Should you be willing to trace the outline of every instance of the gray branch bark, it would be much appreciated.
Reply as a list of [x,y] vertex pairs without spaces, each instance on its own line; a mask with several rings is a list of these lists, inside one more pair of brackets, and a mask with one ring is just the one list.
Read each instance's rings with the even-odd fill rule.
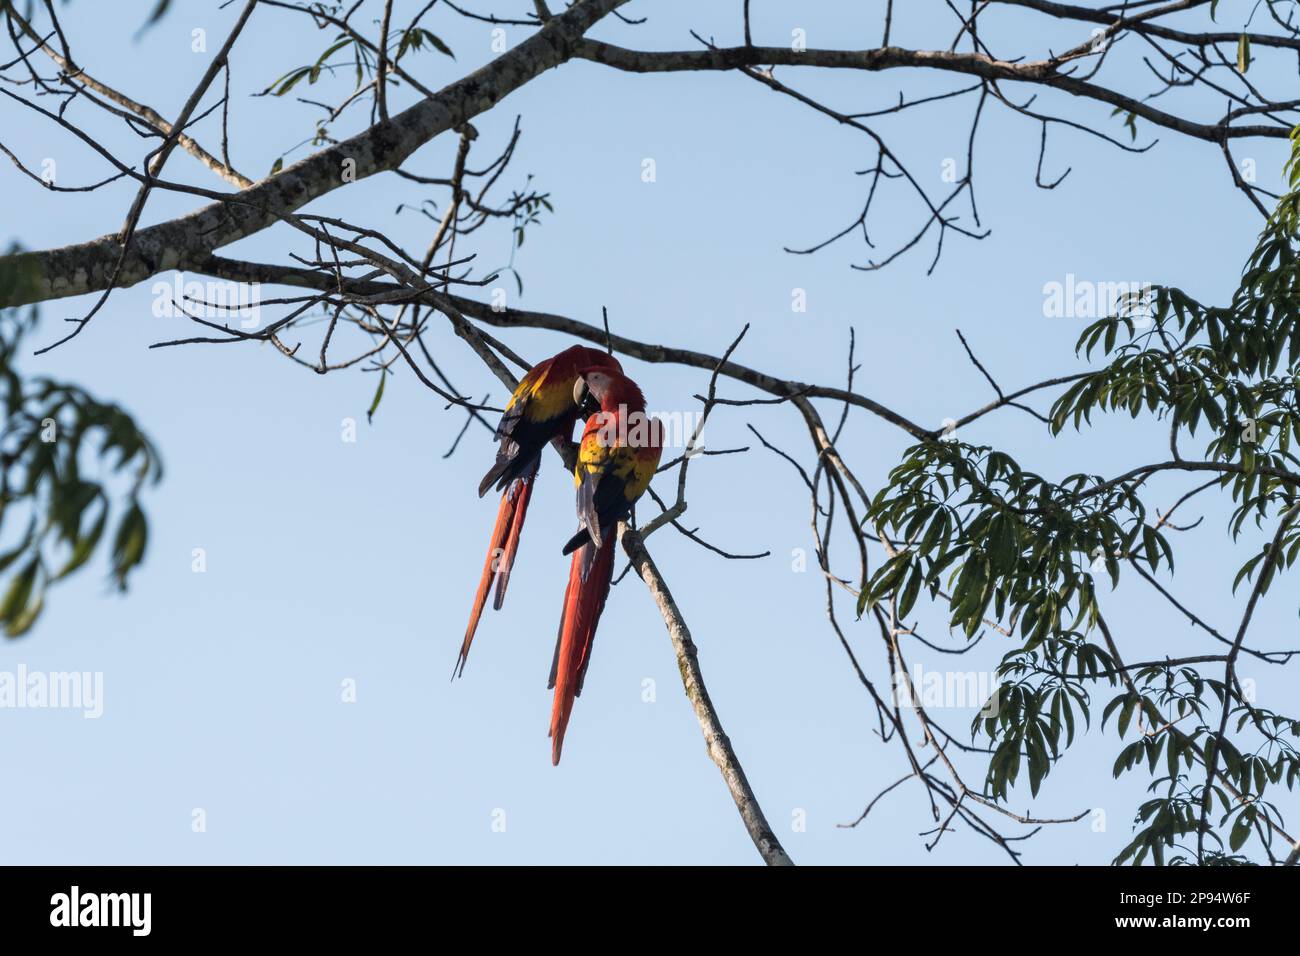
[[825,50],[794,50],[788,47],[755,47],[709,48],[692,51],[638,51],[585,39],[579,43],[575,56],[628,72],[643,73],[694,71],[722,71],[770,66],[802,66],[847,69],[875,72],[899,68],[925,68],[974,76],[988,80],[1021,82],[1049,86],[1077,96],[1108,104],[1188,136],[1215,143],[1234,138],[1255,137],[1288,138],[1290,128],[1280,125],[1229,125],[1225,123],[1199,123],[1159,109],[1142,100],[1060,72],[1061,62],[1050,60],[1019,62],[1002,61],[981,53],[917,50],[889,47],[857,51]]
[[[564,13],[548,18],[537,32],[506,53],[399,114],[243,190],[185,216],[137,231],[115,284],[128,287],[164,270],[193,268],[215,250],[268,227],[282,216],[343,185],[344,163],[351,160],[356,180],[396,168],[424,143],[482,113],[547,70],[577,57],[630,73],[755,70],[770,66],[802,66],[875,72],[898,68],[931,69],[974,76],[990,82],[1008,81],[1048,87],[1124,110],[1187,136],[1224,146],[1232,139],[1255,137],[1285,138],[1290,130],[1283,124],[1234,124],[1231,120],[1254,110],[1238,110],[1213,123],[1197,122],[1067,72],[1068,58],[1008,62],[980,53],[886,47],[864,50],[794,50],[788,47],[749,46],[681,51],[637,51],[587,39],[582,34],[627,0],[580,0]],[[10,262],[32,278],[0,301],[0,309],[107,289],[121,250],[115,235],[54,250],[20,254],[21,262]],[[1037,0],[1004,0],[1051,15],[1088,20],[1079,8]],[[1168,34],[1141,15],[1119,21],[1129,28],[1164,38]]]
[[[352,160],[351,178],[359,179],[396,168],[423,144],[487,110],[543,72],[570,59],[584,31],[628,0],[581,0],[563,14],[554,16],[534,34],[490,63],[441,89],[437,94],[339,144],[319,152],[248,188],[182,217],[136,231],[115,284],[126,288],[164,270],[191,268],[215,250],[273,225],[283,213],[291,212],[345,184],[345,162]],[[20,254],[18,266],[29,278],[0,307],[11,307],[107,289],[122,250],[116,234],[97,239],[53,250]]]
[[684,689],[703,732],[709,757],[719,768],[750,836],[766,863],[772,866],[790,866],[795,865],[774,834],[752,790],[709,696],[697,658],[698,651],[682,614],[637,530],[624,526],[621,540],[624,551],[649,590],[663,617],[673,644]]

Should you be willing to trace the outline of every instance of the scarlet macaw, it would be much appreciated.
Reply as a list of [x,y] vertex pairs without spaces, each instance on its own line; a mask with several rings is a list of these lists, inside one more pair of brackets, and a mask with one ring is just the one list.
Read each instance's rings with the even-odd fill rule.
[[494,464],[478,486],[481,498],[491,486],[504,491],[489,546],[483,572],[457,662],[456,673],[462,673],[488,593],[495,578],[494,609],[501,609],[543,448],[556,436],[571,438],[574,425],[582,412],[576,386],[582,369],[607,369],[621,374],[621,365],[612,355],[579,344],[535,365],[526,373],[509,400],[494,436],[501,442]]
[[573,556],[548,688],[555,688],[550,732],[553,764],[558,764],[574,700],[581,692],[597,626],[611,582],[617,523],[630,515],[634,503],[644,494],[660,462],[663,440],[662,423],[645,415],[645,398],[636,384],[621,373],[603,368],[587,368],[574,386],[574,404],[581,404],[586,394],[598,401],[601,409],[586,421],[575,471],[580,529],[562,549]]

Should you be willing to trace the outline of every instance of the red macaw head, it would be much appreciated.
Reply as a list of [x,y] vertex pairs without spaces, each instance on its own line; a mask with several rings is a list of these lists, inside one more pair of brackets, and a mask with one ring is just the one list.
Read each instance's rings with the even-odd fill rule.
[[635,383],[621,372],[606,365],[593,365],[580,370],[574,385],[573,399],[585,416],[601,409],[613,409],[620,405],[625,405],[635,410],[644,410],[644,397]]
[[580,345],[568,348],[550,360],[553,372],[565,378],[571,378],[573,382],[573,400],[581,420],[599,410],[599,399],[584,386],[583,377],[587,372],[603,371],[621,374],[621,365],[613,355],[603,351]]

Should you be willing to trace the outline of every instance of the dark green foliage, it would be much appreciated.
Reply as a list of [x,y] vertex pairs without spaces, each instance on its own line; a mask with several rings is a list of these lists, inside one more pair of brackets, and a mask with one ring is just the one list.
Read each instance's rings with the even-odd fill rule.
[[[1114,728],[1120,741],[1112,772],[1149,774],[1152,797],[1137,809],[1134,836],[1115,862],[1240,864],[1291,850],[1267,825],[1285,826],[1273,802],[1278,787],[1293,792],[1300,780],[1300,722],[1257,706],[1225,672],[1227,646],[1219,645],[1219,661],[1120,666],[1124,634],[1112,633],[1101,604],[1122,579],[1174,579],[1176,534],[1144,502],[1152,474],[1175,474],[1232,504],[1227,536],[1236,541],[1249,521],[1279,547],[1266,546],[1239,567],[1225,568],[1244,608],[1253,591],[1261,599],[1300,556],[1300,523],[1290,511],[1300,500],[1300,463],[1291,447],[1300,434],[1300,258],[1300,163],[1289,168],[1293,191],[1281,200],[1248,262],[1238,291],[1225,306],[1206,306],[1177,288],[1156,288],[1147,315],[1128,307],[1085,328],[1076,350],[1106,364],[1069,385],[1050,410],[1048,436],[1089,428],[1097,416],[1116,412],[1159,421],[1180,447],[1120,475],[1075,474],[1056,480],[1035,473],[998,448],[934,439],[913,446],[874,500],[864,523],[901,544],[860,593],[859,614],[884,601],[903,619],[922,593],[946,606],[950,627],[970,638],[994,622],[1010,633],[1016,645],[1001,661],[997,707],[975,719],[972,732],[988,739],[991,752],[984,794],[1003,801],[1024,770],[1032,794],[1101,706],[1099,729]],[[1207,763],[1218,769],[1203,813]],[[1295,586],[1277,597],[1295,603]],[[1226,733],[1218,733],[1226,709]]]
[[[49,587],[79,570],[107,542],[112,582],[124,591],[130,574],[144,559],[149,527],[139,499],[142,489],[162,476],[158,453],[130,416],[118,406],[101,402],[81,388],[42,377],[24,378],[15,367],[19,344],[35,319],[34,309],[23,316],[14,311],[0,311],[0,395],[3,399],[3,426],[0,430],[0,625],[11,638],[26,633],[39,618]],[[92,459],[97,465],[92,476],[82,470]]]

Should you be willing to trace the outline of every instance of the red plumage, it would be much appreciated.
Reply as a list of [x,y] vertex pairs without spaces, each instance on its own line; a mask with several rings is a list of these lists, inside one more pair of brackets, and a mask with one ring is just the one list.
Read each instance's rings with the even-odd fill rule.
[[611,585],[617,523],[630,515],[632,507],[646,490],[661,458],[663,435],[660,423],[646,417],[644,397],[634,382],[619,373],[593,368],[582,375],[591,393],[601,401],[601,411],[591,416],[586,423],[576,466],[578,513],[582,528],[563,549],[573,554],[549,685],[554,691],[550,730],[553,764],[558,764],[575,698],[581,693],[598,623]]
[[494,463],[479,486],[480,498],[494,485],[503,492],[484,567],[453,675],[462,673],[489,593],[495,580],[494,610],[502,608],[543,448],[555,437],[570,438],[581,410],[574,396],[574,386],[583,368],[604,368],[621,373],[621,366],[612,355],[584,346],[573,346],[532,367],[521,380],[507,405],[494,436],[501,442]]
[[[575,699],[581,692],[597,627],[611,583],[614,558],[614,535],[609,535],[592,558],[588,554],[595,546],[589,543],[573,555],[558,641],[549,685],[555,691],[551,718],[552,758],[553,765],[559,764],[565,733]],[[583,567],[589,563],[585,576]]]

